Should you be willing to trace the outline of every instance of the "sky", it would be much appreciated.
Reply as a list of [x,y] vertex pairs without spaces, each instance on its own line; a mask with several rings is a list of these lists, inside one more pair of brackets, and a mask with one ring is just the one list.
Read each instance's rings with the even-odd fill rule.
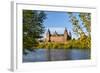
[[[59,34],[63,34],[64,32],[65,27],[68,31],[69,32],[71,32],[72,36],[72,38],[77,38],[77,37],[74,33],[72,29],[73,29],[72,23],[70,22],[70,18],[68,13],[66,12],[51,12],[47,11],[49,12],[45,11],[46,15],[47,18],[45,19],[43,24],[44,24],[46,30],[45,31],[44,38],[45,36],[45,35],[48,29],[50,29],[51,33],[54,33],[55,31]],[[74,14],[79,20],[79,17],[78,14],[80,13],[74,12]],[[82,24],[81,20],[78,21],[81,23],[79,24]],[[85,32],[85,29],[84,30]]]

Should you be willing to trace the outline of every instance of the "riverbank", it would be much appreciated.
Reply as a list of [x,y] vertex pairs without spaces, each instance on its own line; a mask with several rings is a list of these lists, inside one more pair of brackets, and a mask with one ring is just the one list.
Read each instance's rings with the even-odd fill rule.
[[43,42],[38,44],[35,48],[47,48],[60,49],[61,48],[68,49],[71,48],[69,49],[77,48],[81,49],[79,48],[84,49],[90,49],[91,48],[91,44],[89,40],[81,40],[83,41],[79,40],[70,40],[70,41],[62,43],[52,42]]

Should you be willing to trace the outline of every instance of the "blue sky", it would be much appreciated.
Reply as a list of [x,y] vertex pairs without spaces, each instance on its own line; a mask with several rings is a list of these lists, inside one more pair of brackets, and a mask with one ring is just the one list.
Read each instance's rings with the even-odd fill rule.
[[[70,21],[69,14],[66,12],[44,12],[46,13],[46,17],[47,17],[44,21],[44,25],[46,30],[45,33],[47,32],[47,29],[50,29],[51,33],[54,33],[56,30],[58,33],[62,33],[63,34],[64,33],[64,29],[67,28],[67,30],[71,32],[72,36],[72,38],[77,38],[73,32],[72,29],[72,25]],[[74,13],[74,14],[79,20],[79,18],[78,14],[80,13]],[[80,19],[80,23],[83,23],[81,21]]]

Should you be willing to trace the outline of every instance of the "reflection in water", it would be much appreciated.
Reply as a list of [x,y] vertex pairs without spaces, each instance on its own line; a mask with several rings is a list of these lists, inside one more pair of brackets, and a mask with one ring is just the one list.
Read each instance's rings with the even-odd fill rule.
[[37,50],[30,52],[31,51],[26,51],[29,53],[25,55],[24,53],[23,56],[23,62],[33,62],[46,61],[58,61],[61,60],[59,61],[64,60],[77,60],[86,59],[90,59],[90,50],[88,49],[85,50],[81,49],[66,49],[68,50],[64,49],[35,49]]

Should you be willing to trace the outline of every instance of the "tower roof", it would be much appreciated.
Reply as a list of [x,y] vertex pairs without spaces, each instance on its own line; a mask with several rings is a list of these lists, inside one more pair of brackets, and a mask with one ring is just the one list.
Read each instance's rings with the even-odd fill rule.
[[58,35],[58,34],[55,30],[54,35]]
[[69,32],[69,36],[71,36],[71,32]]
[[68,32],[66,28],[66,26],[64,32]]
[[48,28],[47,34],[50,34],[50,30]]

